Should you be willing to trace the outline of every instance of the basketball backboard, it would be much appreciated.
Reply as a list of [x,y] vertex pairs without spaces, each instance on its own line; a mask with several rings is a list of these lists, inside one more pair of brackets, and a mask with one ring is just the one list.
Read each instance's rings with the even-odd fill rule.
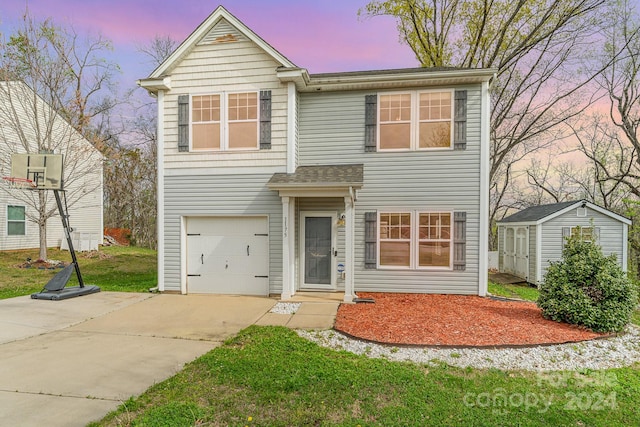
[[11,177],[27,179],[32,181],[36,189],[63,190],[63,158],[62,154],[21,154],[13,153],[11,159]]

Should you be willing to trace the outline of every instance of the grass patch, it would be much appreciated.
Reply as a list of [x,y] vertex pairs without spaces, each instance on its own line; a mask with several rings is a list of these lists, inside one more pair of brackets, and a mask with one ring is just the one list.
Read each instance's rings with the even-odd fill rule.
[[152,387],[139,397],[130,399],[117,410],[90,426],[190,426],[194,425],[281,426],[350,426],[465,425],[484,426],[507,425],[533,426],[546,425],[578,425],[601,426],[634,424],[637,419],[636,409],[640,403],[640,366],[602,371],[539,373],[454,368],[441,364],[426,366],[375,359],[320,347],[301,338],[291,330],[281,327],[263,327],[251,326],[224,344],[189,364],[177,375]]
[[[118,246],[101,247],[100,252],[78,253],[78,260],[85,284],[98,285],[104,291],[145,292],[150,288],[157,285],[157,260],[156,251],[142,248]],[[26,295],[41,291],[46,284],[59,270],[42,270],[35,268],[18,268],[29,258],[34,260],[38,258],[38,249],[12,251],[0,251],[0,299]],[[71,262],[70,252],[51,248],[48,251],[48,258],[66,262]],[[78,282],[74,274],[68,286],[77,286]]]
[[500,284],[489,281],[488,288],[489,293],[496,296],[500,296],[508,298],[516,298],[536,302],[539,294],[538,288],[523,284]]

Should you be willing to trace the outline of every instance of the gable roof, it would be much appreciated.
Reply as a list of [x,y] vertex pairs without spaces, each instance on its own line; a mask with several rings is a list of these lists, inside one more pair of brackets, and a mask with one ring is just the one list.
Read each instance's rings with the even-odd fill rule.
[[530,207],[497,221],[498,224],[507,223],[531,223],[540,224],[565,213],[573,209],[580,207],[587,207],[629,225],[632,223],[629,219],[608,210],[583,199],[576,201],[571,201],[535,206]]
[[215,26],[220,22],[224,20],[234,27],[244,36],[256,44],[276,61],[285,67],[292,68],[298,68],[290,60],[280,53],[244,24],[222,6],[218,6],[210,16],[198,26],[194,32],[178,46],[176,50],[161,64],[152,72],[148,79],[156,79],[161,78],[173,69],[202,39],[206,37]]
[[569,202],[565,202],[543,205],[534,206],[527,208],[500,220],[499,223],[520,222],[535,222],[578,202],[575,201],[571,201]]

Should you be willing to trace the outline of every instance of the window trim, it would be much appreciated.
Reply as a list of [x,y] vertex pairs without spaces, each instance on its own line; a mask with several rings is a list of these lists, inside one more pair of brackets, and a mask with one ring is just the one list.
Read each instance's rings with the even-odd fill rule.
[[[6,206],[6,237],[21,236],[27,236],[27,226],[26,205],[8,204]],[[24,212],[24,218],[22,221],[18,220],[9,220],[9,208],[14,207],[23,208]],[[9,223],[24,223],[24,234],[9,234]]]
[[[581,242],[588,242],[590,243],[595,241],[595,231],[596,233],[595,227],[591,226],[583,226],[577,225],[575,226],[571,226],[570,229],[569,233],[569,237],[572,238],[574,237],[574,229],[577,233],[578,229],[580,233],[579,237]],[[589,235],[593,238],[591,239],[584,239],[584,234],[585,234],[584,230],[589,230]]]
[[[453,210],[449,210],[403,209],[399,208],[397,209],[386,209],[377,211],[376,238],[376,268],[383,270],[392,270],[449,271],[453,271],[454,263],[454,227],[455,219]],[[419,233],[419,216],[422,214],[449,214],[450,218],[449,231],[449,266],[419,266],[419,246],[420,242]],[[381,259],[381,243],[386,240],[380,239],[381,216],[387,214],[410,214],[411,237],[409,241],[410,245],[409,266],[402,266],[382,265],[380,261]],[[446,240],[436,240],[443,242]]]
[[[454,126],[455,122],[455,89],[430,89],[426,90],[417,90],[401,91],[377,92],[376,119],[376,150],[383,152],[398,152],[421,151],[449,151],[455,149],[455,130]],[[450,124],[450,139],[449,146],[443,147],[427,147],[421,148],[419,145],[419,130],[421,121],[419,113],[420,107],[420,95],[426,93],[449,93],[451,101],[449,122]],[[381,97],[391,95],[404,95],[411,95],[410,130],[410,141],[409,148],[382,148],[380,139],[381,137]],[[441,120],[434,121],[426,119],[425,123],[430,122],[440,122]]]
[[[247,90],[245,91],[224,91],[200,93],[196,93],[189,96],[189,152],[198,153],[243,152],[254,151],[260,151],[260,91],[254,90]],[[193,145],[194,140],[193,135],[193,98],[201,96],[209,96],[212,95],[220,95],[220,149],[213,148],[203,149],[194,148]],[[243,148],[229,148],[229,114],[228,110],[229,102],[229,95],[247,94],[252,93],[256,95],[256,120],[236,120],[232,123],[247,123],[254,122],[256,125],[256,146]],[[201,122],[204,123],[218,123],[216,122]]]

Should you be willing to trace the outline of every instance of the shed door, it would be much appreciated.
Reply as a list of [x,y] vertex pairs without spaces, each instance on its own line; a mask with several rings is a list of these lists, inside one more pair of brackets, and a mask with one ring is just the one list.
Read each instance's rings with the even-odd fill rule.
[[511,273],[515,273],[515,229],[512,227],[506,227],[505,232],[504,268],[506,272]]
[[268,277],[269,272],[268,253],[268,221],[266,217],[192,217],[187,219],[187,293],[241,294],[246,295],[268,295],[269,288]]
[[516,229],[515,236],[515,266],[514,271],[516,276],[528,279],[528,266],[529,268],[528,259],[528,227],[520,227]]

